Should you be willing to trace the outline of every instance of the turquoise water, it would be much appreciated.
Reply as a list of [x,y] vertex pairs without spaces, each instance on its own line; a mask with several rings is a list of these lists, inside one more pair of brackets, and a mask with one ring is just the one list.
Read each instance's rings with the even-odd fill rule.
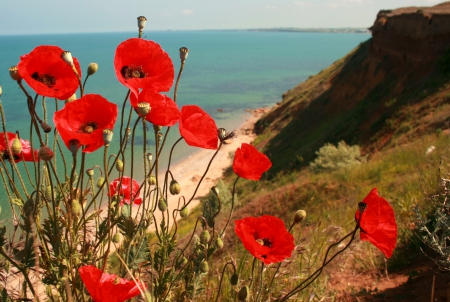
[[[244,119],[246,108],[255,108],[272,105],[281,100],[282,93],[315,74],[346,54],[360,43],[370,38],[369,34],[302,33],[276,32],[222,31],[175,31],[153,32],[145,32],[144,37],[160,44],[167,51],[174,62],[176,73],[180,66],[178,51],[181,46],[188,47],[190,51],[179,87],[178,96],[178,105],[197,104],[213,116],[218,126],[231,130],[237,129]],[[88,80],[85,93],[99,93],[112,102],[121,105],[128,90],[117,81],[113,67],[113,60],[115,49],[119,43],[131,37],[135,37],[136,33],[108,33],[99,34],[36,35],[30,36],[0,36],[0,84],[4,90],[1,99],[6,114],[7,130],[12,132],[19,130],[23,138],[29,138],[29,115],[26,109],[26,99],[15,82],[10,79],[8,68],[18,63],[20,55],[28,53],[38,45],[56,45],[71,52],[79,61],[84,74],[89,63],[94,62],[99,63],[99,71]],[[179,162],[197,149],[182,144],[175,149],[174,160]],[[86,168],[99,163],[102,156],[102,150],[87,155]],[[3,210],[0,219],[8,214],[8,205],[2,184],[0,190],[0,205]],[[143,138],[141,129],[137,134],[135,146],[141,151]],[[47,100],[50,121],[52,121],[51,113],[55,110],[55,100]],[[178,129],[172,129],[169,138],[169,144],[179,138]],[[59,101],[58,106],[62,108],[63,102]],[[152,144],[153,140],[149,138],[148,143]],[[142,158],[138,151],[137,159]],[[142,174],[136,173],[136,179]],[[173,92],[167,94],[172,97]]]

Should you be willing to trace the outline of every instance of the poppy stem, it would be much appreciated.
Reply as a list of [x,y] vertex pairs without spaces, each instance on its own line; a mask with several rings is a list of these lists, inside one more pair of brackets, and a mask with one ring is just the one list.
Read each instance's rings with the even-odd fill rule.
[[[280,302],[285,301],[292,296],[306,288],[320,276],[325,266],[329,264],[335,258],[341,253],[347,249],[353,241],[355,237],[356,232],[360,227],[358,221],[354,230],[346,235],[337,242],[329,246],[325,254],[322,266],[318,269],[306,279],[298,285],[292,290],[279,300]],[[345,246],[345,247],[338,251],[328,260],[327,259],[329,253],[333,247],[339,245],[343,241],[349,237],[351,237],[349,242]]]
[[220,237],[222,237],[231,219],[233,212],[234,209],[235,193],[237,181],[239,180],[240,176],[238,175],[234,183],[233,182],[232,198],[231,203],[231,207],[228,219],[224,227],[221,232]]
[[233,262],[232,261],[228,261],[224,266],[222,270],[222,272],[218,288],[216,298],[214,301],[217,302],[220,294],[222,282],[224,277],[225,270],[228,265],[231,265],[233,267],[234,273],[235,275],[236,273],[236,268]]
[[184,68],[185,62],[184,59],[181,63],[180,69],[178,74],[175,86],[174,93],[174,102],[176,103],[177,98],[178,86],[183,70]]

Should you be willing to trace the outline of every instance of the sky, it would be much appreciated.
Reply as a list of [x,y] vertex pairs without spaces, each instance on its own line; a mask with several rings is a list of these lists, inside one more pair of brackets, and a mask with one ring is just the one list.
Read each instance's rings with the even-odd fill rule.
[[0,0],[0,35],[46,34],[53,33],[117,32],[128,32],[137,30],[137,17],[142,15],[148,19],[145,30],[190,30],[223,29],[278,28],[283,27],[312,28],[334,28],[351,27],[366,28],[371,26],[380,10],[411,6],[432,6],[445,1],[433,0],[222,0],[101,0]]

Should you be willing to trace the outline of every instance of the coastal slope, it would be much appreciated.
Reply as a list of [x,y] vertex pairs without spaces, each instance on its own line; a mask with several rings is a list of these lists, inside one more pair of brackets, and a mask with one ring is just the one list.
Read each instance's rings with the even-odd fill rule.
[[342,140],[352,145],[360,145],[364,154],[372,154],[385,148],[410,141],[424,134],[448,128],[450,111],[450,1],[431,7],[411,7],[380,11],[371,29],[372,38],[362,43],[346,56],[292,89],[284,93],[282,100],[267,114],[257,122],[255,130],[259,135],[255,143],[268,154],[273,163],[273,167],[270,172],[272,176],[281,171],[301,168],[313,159],[317,150],[326,143],[336,143]]

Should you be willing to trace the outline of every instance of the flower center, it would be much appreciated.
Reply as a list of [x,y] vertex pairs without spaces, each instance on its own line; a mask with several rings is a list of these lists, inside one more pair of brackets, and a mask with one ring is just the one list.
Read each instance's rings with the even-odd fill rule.
[[269,238],[258,238],[258,234],[255,234],[255,241],[261,245],[261,246],[265,246],[271,248],[272,248],[272,243]]
[[43,74],[39,75],[37,71],[30,76],[35,80],[38,81],[44,84],[50,88],[52,88],[56,83],[56,78],[53,76],[49,74]]
[[122,76],[126,79],[137,78],[143,78],[147,76],[147,73],[144,71],[142,66],[132,65],[128,66],[126,66],[122,67],[121,72]]
[[98,129],[98,124],[96,122],[92,121],[86,123],[84,123],[80,126],[79,131],[80,132],[89,134],[93,132],[94,130]]

